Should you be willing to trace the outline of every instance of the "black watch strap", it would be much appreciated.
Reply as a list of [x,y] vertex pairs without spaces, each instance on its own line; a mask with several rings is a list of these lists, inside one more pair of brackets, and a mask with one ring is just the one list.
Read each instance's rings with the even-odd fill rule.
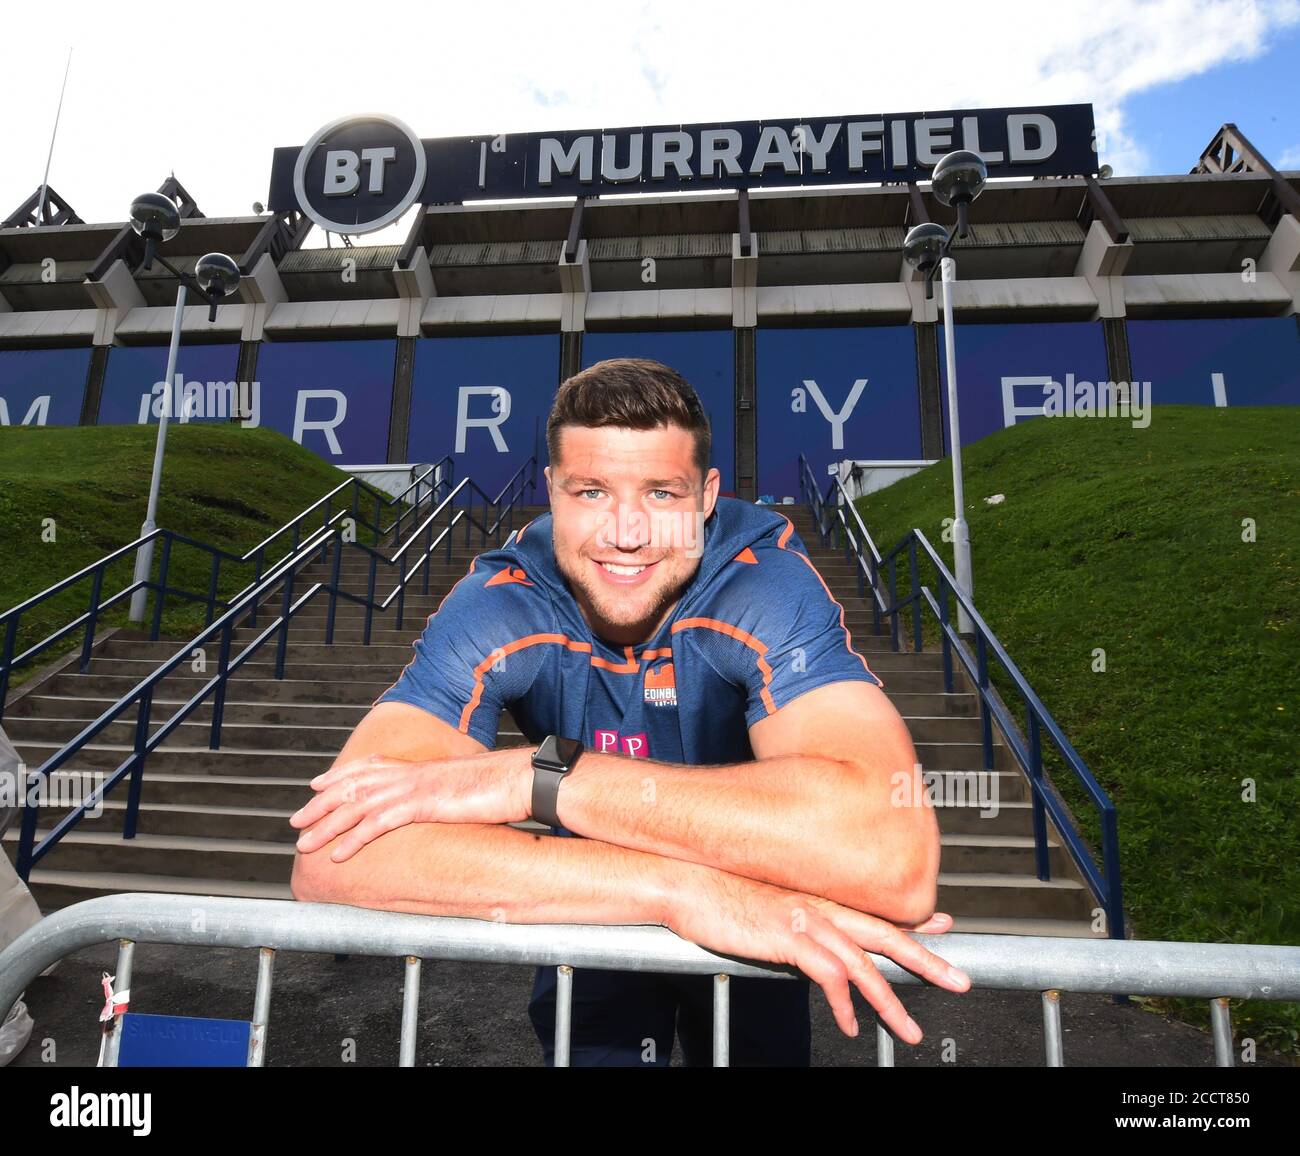
[[558,792],[561,781],[572,769],[585,748],[580,741],[550,734],[543,741],[532,757],[533,774],[531,807],[532,819],[545,825],[555,827],[560,825],[557,815]]

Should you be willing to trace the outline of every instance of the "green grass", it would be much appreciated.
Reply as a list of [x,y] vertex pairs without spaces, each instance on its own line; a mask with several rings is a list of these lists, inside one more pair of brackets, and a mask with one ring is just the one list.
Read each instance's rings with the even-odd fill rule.
[[[1136,938],[1300,945],[1300,839],[1297,824],[1296,668],[1300,598],[1300,409],[1160,407],[1146,430],[1122,420],[1034,420],[990,436],[964,452],[964,471],[976,606],[1117,806],[1126,907]],[[946,460],[857,503],[882,554],[917,526],[952,568],[952,546],[943,541],[944,519],[952,517],[951,464]],[[1300,1055],[1300,1008],[1260,1001],[1233,1007],[1237,1034]],[[1096,812],[1055,760],[1048,763],[1093,850],[1100,848]],[[1209,1022],[1204,1003],[1152,1002],[1202,1024]],[[1019,704],[1003,679],[998,688],[1014,713]],[[1243,520],[1254,519],[1257,540],[1243,541]],[[1105,650],[1105,672],[1094,672],[1094,649]],[[1244,779],[1254,782],[1255,802],[1243,801]],[[905,563],[900,566],[899,590],[909,590]],[[1005,502],[989,506],[983,498],[1000,493]],[[929,625],[926,647],[938,637]]]
[[[0,428],[0,611],[6,610],[136,538],[145,514],[157,427],[19,427]],[[159,526],[241,555],[349,476],[286,437],[267,429],[209,424],[178,425],[169,428],[157,519]],[[88,578],[22,616],[18,650],[38,641],[87,610],[92,588]],[[208,553],[178,543],[173,547],[168,581],[194,593],[207,594],[211,562]],[[192,634],[203,624],[205,608],[168,599],[162,624],[166,632]],[[252,579],[253,567],[222,563],[220,593],[230,595]],[[51,648],[13,676],[14,686],[59,655],[80,645],[80,635]],[[112,565],[103,587],[103,597],[132,581],[133,555]],[[125,599],[105,615],[105,626],[128,624]],[[285,534],[269,561],[288,550],[290,537]],[[161,559],[161,541],[155,547],[155,575]]]

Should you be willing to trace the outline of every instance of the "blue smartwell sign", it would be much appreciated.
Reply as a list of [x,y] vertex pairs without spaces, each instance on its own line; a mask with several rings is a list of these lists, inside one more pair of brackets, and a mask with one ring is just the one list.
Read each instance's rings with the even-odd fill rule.
[[547,196],[587,196],[618,192],[668,192],[686,189],[923,181],[944,153],[964,147],[982,154],[993,177],[1095,175],[1098,166],[1091,104],[991,109],[867,114],[841,117],[665,125],[417,140],[399,120],[374,114],[334,122],[315,134],[305,146],[275,149],[268,204],[275,212],[299,208],[327,229],[360,233],[382,227],[416,201],[425,204]]
[[135,1013],[125,1013],[120,1020],[122,1035],[119,1051],[119,1067],[247,1067],[252,1023],[242,1021]]

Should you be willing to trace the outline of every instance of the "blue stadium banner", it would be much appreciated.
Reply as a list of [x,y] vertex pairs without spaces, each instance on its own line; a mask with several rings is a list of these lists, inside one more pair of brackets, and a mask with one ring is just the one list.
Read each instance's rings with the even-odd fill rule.
[[75,425],[79,423],[91,354],[90,348],[0,350],[0,425]]
[[336,466],[386,463],[396,349],[395,339],[344,340],[263,342],[259,351],[257,365],[256,415],[246,424],[259,424],[280,431]]
[[236,379],[239,345],[234,343],[180,345],[172,381],[165,381],[168,346],[116,346],[109,350],[97,424],[157,424],[165,409],[169,422],[232,421],[239,413],[239,386]]
[[[960,434],[963,447],[1001,429],[1042,414],[1081,415],[1095,409],[1099,386],[1109,381],[1103,330],[1098,322],[1038,322],[1003,324],[959,323],[954,330],[957,370]],[[939,340],[945,453],[949,447],[948,387],[943,332],[939,326]],[[1149,415],[1133,410],[1133,421],[1149,420]]]
[[244,1021],[127,1012],[121,1016],[118,1067],[247,1067],[252,1024]]
[[1132,368],[1135,379],[1149,382],[1154,404],[1196,404],[1230,406],[1300,404],[1300,328],[1293,317],[1174,320],[1130,320],[1127,324]]
[[885,327],[758,329],[756,340],[759,493],[800,500],[797,457],[805,453],[819,484],[824,487],[831,467],[842,460],[918,460],[921,452],[915,341],[911,325]]
[[416,340],[407,454],[408,462],[432,464],[449,454],[454,456],[456,481],[468,477],[493,498],[537,449],[538,458],[537,492],[528,494],[528,501],[546,502],[542,467],[546,466],[545,426],[558,384],[560,345],[559,334],[424,338]]
[[410,205],[541,196],[586,196],[623,192],[665,193],[680,190],[923,181],[944,153],[965,147],[983,155],[992,177],[1070,176],[1098,172],[1092,105],[1076,104],[661,125],[542,132],[500,133],[420,140],[397,118],[375,115],[346,118],[324,126],[306,144],[275,149],[268,204],[276,212],[298,209],[340,231],[362,232],[382,226]]
[[623,357],[647,358],[661,362],[681,374],[695,389],[709,418],[712,438],[711,465],[719,469],[722,493],[734,493],[734,339],[732,329],[722,331],[698,331],[666,332],[653,331],[587,332],[583,338],[583,368],[589,367],[602,360]]

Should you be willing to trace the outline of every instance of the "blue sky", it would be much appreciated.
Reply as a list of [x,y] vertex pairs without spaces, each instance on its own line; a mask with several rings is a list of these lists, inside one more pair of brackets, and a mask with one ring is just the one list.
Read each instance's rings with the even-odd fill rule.
[[1190,170],[1220,124],[1232,121],[1276,168],[1300,169],[1300,27],[1274,37],[1265,53],[1249,62],[1225,64],[1190,78],[1134,94],[1123,103],[1126,129],[1149,157],[1151,173],[1177,173]]

